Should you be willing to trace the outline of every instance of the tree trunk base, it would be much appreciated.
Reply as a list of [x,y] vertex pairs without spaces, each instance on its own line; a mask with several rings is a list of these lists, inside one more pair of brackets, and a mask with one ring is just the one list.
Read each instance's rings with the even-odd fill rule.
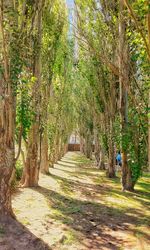
[[126,191],[133,192],[135,192],[134,188],[126,188]]
[[134,187],[129,186],[129,188],[127,185],[126,187],[122,187],[122,191],[124,192],[125,191],[131,192],[135,192]]
[[31,184],[25,183],[23,184],[19,187],[24,188],[32,188],[40,186],[37,184]]
[[99,169],[101,170],[105,170],[105,166],[104,162],[101,162],[98,166]]
[[110,178],[116,178],[116,174],[112,172],[107,171],[106,174],[107,177]]
[[44,175],[49,175],[49,171],[45,171],[43,170],[40,172]]
[[12,209],[8,211],[4,210],[3,212],[1,209],[0,216],[0,221],[5,220],[6,218],[6,221],[8,217],[9,218],[16,219],[16,215],[14,213]]

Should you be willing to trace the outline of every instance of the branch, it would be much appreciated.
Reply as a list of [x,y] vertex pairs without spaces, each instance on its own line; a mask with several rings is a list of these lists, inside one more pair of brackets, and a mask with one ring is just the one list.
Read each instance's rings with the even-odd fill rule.
[[23,2],[22,13],[22,21],[20,26],[20,28],[21,26],[20,31],[23,31],[24,26],[25,22],[24,17],[25,19],[25,15],[27,8],[27,1],[26,0]]
[[[119,76],[119,68],[110,61],[105,55],[101,53],[97,53],[97,52],[92,44],[89,40],[88,36],[86,35],[85,31],[83,32],[84,31],[80,28],[81,29],[78,29],[81,34],[84,38],[91,49],[93,51],[95,55],[97,55],[100,60],[111,70],[114,75]],[[81,24],[81,18],[78,11],[77,10],[77,14],[80,22]]]
[[21,152],[21,148],[22,136],[23,128],[21,124],[19,135],[19,139],[18,142],[19,146],[17,155],[15,159],[15,161],[17,161],[19,157]]
[[150,9],[149,12],[147,16],[147,20],[148,32],[148,44],[150,49]]
[[3,52],[4,60],[4,75],[7,82],[8,82],[9,78],[9,71],[8,60],[6,46],[5,36],[4,32],[3,21],[3,0],[1,0],[0,5],[0,29],[2,37]]
[[139,22],[138,21],[136,16],[131,6],[128,1],[129,0],[124,0],[124,2],[131,16],[134,21],[135,25],[143,40],[148,54],[149,59],[150,61],[150,49],[148,45],[147,41],[142,30],[142,27],[141,27]]

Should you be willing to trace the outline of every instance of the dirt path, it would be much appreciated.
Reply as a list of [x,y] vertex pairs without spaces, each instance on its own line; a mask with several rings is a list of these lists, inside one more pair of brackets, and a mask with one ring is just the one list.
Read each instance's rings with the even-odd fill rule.
[[[149,218],[150,214],[148,208],[149,204],[149,195],[142,186],[142,183],[150,187],[149,179],[145,179],[140,182],[138,187],[139,191],[135,194],[121,192],[119,178],[114,181],[105,178],[105,173],[98,170],[91,163],[78,153],[69,153],[51,170],[49,176],[40,175],[39,187],[35,189],[21,189],[13,196],[13,207],[18,220],[17,224],[13,228],[9,227],[6,235],[8,244],[5,240],[5,233],[0,243],[0,250],[42,250],[46,249],[61,250],[85,250],[89,249],[96,250],[117,249],[150,250],[150,241]],[[0,235],[4,233],[0,228]],[[26,228],[22,228],[22,223]]]

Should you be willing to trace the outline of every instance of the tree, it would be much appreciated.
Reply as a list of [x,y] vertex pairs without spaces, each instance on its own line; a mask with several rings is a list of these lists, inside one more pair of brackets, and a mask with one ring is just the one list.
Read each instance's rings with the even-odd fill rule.
[[33,114],[34,112],[32,124],[30,128],[28,139],[28,145],[27,154],[24,172],[24,177],[22,180],[22,185],[23,187],[30,186],[38,186],[39,168],[38,150],[39,134],[39,130],[40,108],[40,98],[41,92],[40,94],[41,80],[41,51],[42,29],[42,13],[44,6],[44,1],[42,0],[38,3],[37,7],[37,11],[35,21],[35,32],[33,50],[33,76],[35,80],[32,90],[32,100]]
[[[148,73],[149,63],[147,62],[146,51],[149,55],[149,50],[147,44],[147,30],[144,25],[145,17],[148,13],[147,2],[143,5],[143,1],[134,2],[133,6],[127,2],[114,1],[108,2],[104,0],[99,3],[93,0],[89,1],[84,1],[76,0],[76,6],[78,21],[76,29],[78,30],[75,35],[77,36],[80,49],[78,50],[83,50],[85,55],[83,57],[79,55],[79,61],[89,55],[97,60],[90,63],[87,67],[87,71],[94,66],[97,79],[92,79],[93,92],[98,96],[99,105],[103,119],[105,125],[100,133],[102,138],[104,138],[105,150],[107,153],[109,161],[108,175],[115,176],[114,169],[115,150],[121,146],[123,151],[123,179],[123,189],[128,189],[133,190],[135,183],[141,175],[143,166],[146,165],[146,153],[150,151],[147,147],[147,138],[146,134],[148,130],[148,123],[146,120],[146,116],[148,108],[147,101],[148,96],[146,82],[148,78]],[[134,11],[134,7],[139,14],[139,20],[138,22]],[[121,5],[123,6],[121,12],[119,8]],[[143,47],[139,46],[142,42]],[[118,126],[120,122],[121,127]],[[129,15],[127,11],[129,9]]]

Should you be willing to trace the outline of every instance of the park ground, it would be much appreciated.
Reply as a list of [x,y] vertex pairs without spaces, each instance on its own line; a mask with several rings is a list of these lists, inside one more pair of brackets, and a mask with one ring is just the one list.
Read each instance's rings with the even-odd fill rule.
[[125,249],[138,250],[150,250],[150,175],[146,174],[141,178],[136,186],[136,191],[133,193],[121,191],[121,185],[118,173],[118,178],[112,180],[107,178],[105,172],[97,169],[92,161],[88,160],[79,153],[73,153],[69,152],[50,170],[50,174],[46,176],[40,175],[39,187],[35,188],[18,189],[13,195],[13,207],[17,221],[9,221],[9,225],[5,223],[1,223],[0,230],[0,250],[46,250],[50,249],[55,250],[103,250],[112,249],[121,250]]

